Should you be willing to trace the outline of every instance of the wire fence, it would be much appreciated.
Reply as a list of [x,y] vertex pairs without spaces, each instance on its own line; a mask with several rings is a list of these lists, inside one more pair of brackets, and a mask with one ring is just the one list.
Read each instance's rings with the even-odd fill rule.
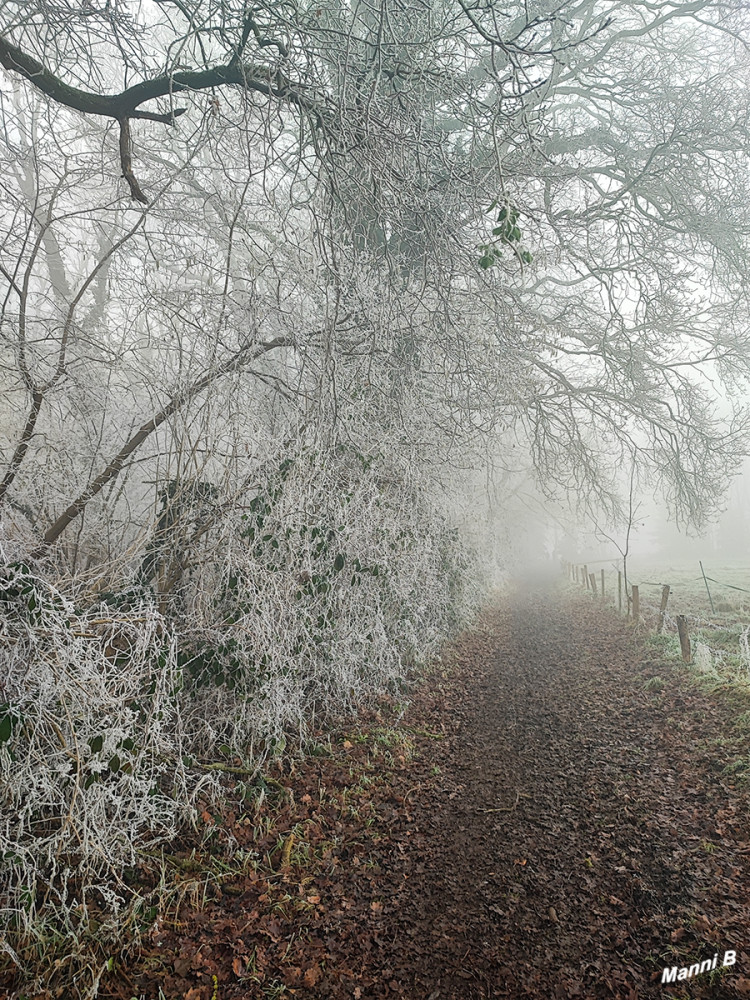
[[[670,570],[673,582],[626,578],[621,564],[611,563],[609,567],[592,570],[592,565],[563,561],[562,566],[571,583],[587,590],[593,598],[605,605],[614,606],[638,628],[664,637],[664,646],[703,673],[733,680],[750,681],[750,589],[707,574],[700,562],[700,575],[690,576]],[[724,593],[725,589],[737,595],[749,595],[730,601]],[[750,583],[750,568],[747,573]]]

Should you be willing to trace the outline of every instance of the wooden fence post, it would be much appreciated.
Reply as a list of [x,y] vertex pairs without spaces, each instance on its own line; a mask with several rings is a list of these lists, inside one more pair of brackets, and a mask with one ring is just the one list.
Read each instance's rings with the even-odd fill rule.
[[657,629],[657,634],[661,633],[663,629],[665,618],[667,604],[670,593],[670,586],[665,584],[662,588],[662,592]]
[[587,565],[585,563],[583,567],[583,572],[585,584],[587,589],[590,589],[590,583]]
[[597,591],[596,577],[595,573],[591,573],[589,578],[590,580],[590,584],[592,592],[596,597]]
[[622,611],[622,572],[618,570],[618,609],[621,614]]
[[605,599],[605,572],[603,568],[601,571],[601,597],[603,603]]
[[632,589],[632,612],[633,622],[637,623],[639,619],[639,587],[633,584]]
[[681,649],[682,657],[683,661],[688,665],[691,661],[691,646],[686,619],[684,615],[677,615],[676,620]]

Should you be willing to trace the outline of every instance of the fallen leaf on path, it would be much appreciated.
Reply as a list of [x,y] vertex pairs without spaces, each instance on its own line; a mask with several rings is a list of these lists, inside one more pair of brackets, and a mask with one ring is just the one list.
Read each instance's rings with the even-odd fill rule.
[[319,966],[314,966],[307,969],[304,974],[303,981],[306,986],[311,987],[315,985],[322,976],[322,972]]

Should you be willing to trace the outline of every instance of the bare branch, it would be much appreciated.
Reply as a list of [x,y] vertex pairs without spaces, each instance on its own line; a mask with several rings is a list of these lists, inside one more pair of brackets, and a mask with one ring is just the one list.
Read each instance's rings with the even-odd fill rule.
[[238,351],[233,357],[213,371],[206,374],[185,391],[176,395],[132,436],[96,478],[46,531],[41,545],[31,553],[32,558],[40,558],[74,520],[83,512],[90,500],[100,492],[104,486],[118,475],[126,461],[159,426],[205,388],[223,376],[238,369],[246,362],[252,361],[274,349],[292,344],[291,339],[280,337],[264,343],[251,345]]
[[120,135],[119,144],[121,164],[123,173],[123,177],[127,180],[133,198],[143,204],[148,204],[148,199],[142,191],[133,173],[132,167],[130,127],[128,118],[124,118],[119,121],[120,129]]

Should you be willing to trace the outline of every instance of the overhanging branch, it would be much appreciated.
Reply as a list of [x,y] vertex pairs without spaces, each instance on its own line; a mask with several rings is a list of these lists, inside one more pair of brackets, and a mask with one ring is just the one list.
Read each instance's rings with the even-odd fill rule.
[[120,148],[123,173],[129,184],[132,196],[141,202],[148,203],[133,174],[130,160],[129,119],[147,120],[169,125],[186,112],[187,108],[176,108],[166,114],[141,110],[141,104],[183,91],[204,91],[233,85],[290,103],[309,112],[321,123],[321,109],[297,87],[285,79],[280,72],[243,62],[235,56],[230,62],[206,69],[177,71],[142,81],[116,94],[100,94],[69,85],[39,61],[0,35],[0,64],[7,70],[18,73],[55,102],[82,113],[112,118],[120,124]]
[[145,102],[183,91],[205,91],[229,85],[234,85],[293,103],[319,117],[320,110],[314,102],[278,73],[273,72],[273,84],[270,70],[233,59],[228,63],[205,69],[177,71],[142,81],[116,94],[108,95],[98,94],[68,85],[38,61],[0,35],[0,64],[10,71],[18,72],[39,90],[58,103],[86,114],[93,114],[120,120],[124,118],[138,118],[173,125],[174,119],[186,112],[187,108],[178,108],[167,114],[158,114],[140,110],[140,106]]

